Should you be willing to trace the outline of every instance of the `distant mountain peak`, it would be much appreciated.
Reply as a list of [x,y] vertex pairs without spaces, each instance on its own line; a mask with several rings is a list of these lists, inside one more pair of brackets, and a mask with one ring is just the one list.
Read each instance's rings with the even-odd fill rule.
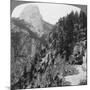
[[25,7],[20,15],[20,19],[23,19],[34,27],[33,29],[32,27],[32,31],[35,32],[40,36],[42,36],[44,32],[43,31],[42,18],[40,14],[39,8],[37,6],[33,5],[29,5]]
[[51,31],[53,25],[50,24],[44,21],[40,13],[39,8],[35,5],[29,5],[25,7],[21,13],[19,17],[21,19],[23,19],[28,23],[34,27],[30,28],[32,27],[29,28],[34,32],[38,34],[37,35],[40,37],[44,34],[49,33],[47,32]]

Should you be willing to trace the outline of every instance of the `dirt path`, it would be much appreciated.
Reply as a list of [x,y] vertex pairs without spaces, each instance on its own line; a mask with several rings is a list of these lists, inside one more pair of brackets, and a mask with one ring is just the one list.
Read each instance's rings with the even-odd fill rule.
[[80,81],[85,80],[86,80],[86,74],[87,76],[86,69],[86,56],[87,56],[85,52],[85,56],[83,58],[83,64],[81,65],[77,65],[75,66],[76,70],[78,70],[79,73],[75,75],[66,76],[65,78],[65,82],[66,81],[70,82],[70,85],[79,85],[80,83]]

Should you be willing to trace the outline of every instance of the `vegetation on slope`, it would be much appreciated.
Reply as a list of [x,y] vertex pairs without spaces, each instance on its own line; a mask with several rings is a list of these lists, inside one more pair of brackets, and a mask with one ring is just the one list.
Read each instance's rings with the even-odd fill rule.
[[[75,65],[77,64],[82,65],[83,61],[84,52],[87,48],[87,18],[85,14],[81,10],[80,14],[72,12],[68,15],[66,17],[60,18],[58,22],[56,24],[51,32],[46,35],[48,36],[44,39],[45,38],[40,38],[34,33],[30,30],[30,25],[28,28],[28,23],[27,25],[24,21],[22,22],[18,19],[14,19],[14,23],[12,22],[11,22],[13,27],[10,29],[12,29],[11,34],[11,47],[12,47],[11,51],[12,56],[11,54],[11,88],[12,90],[26,88],[31,88],[50,87],[63,86],[67,85],[64,81],[64,77],[67,73],[68,76],[68,73],[75,74],[75,72],[79,73],[75,70],[73,72],[67,72],[71,69],[67,70],[66,70],[68,65]],[[32,40],[33,38],[35,41],[35,43],[34,43],[36,47],[35,50],[35,54],[32,58],[31,56]],[[66,83],[70,84],[69,82]],[[72,67],[71,70],[72,71]],[[43,44],[44,43],[46,44]]]

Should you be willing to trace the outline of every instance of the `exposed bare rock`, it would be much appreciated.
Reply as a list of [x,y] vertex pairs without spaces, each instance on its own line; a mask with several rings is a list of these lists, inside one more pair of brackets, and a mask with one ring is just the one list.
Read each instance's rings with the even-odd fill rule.
[[45,32],[45,34],[50,31],[51,31],[52,27],[52,25],[44,21],[43,20],[42,16],[41,15],[38,7],[34,5],[29,5],[25,7],[20,16],[20,19],[23,19],[31,25],[34,27],[31,28],[30,26],[30,28],[32,31],[37,33],[39,37],[40,36],[41,37]]

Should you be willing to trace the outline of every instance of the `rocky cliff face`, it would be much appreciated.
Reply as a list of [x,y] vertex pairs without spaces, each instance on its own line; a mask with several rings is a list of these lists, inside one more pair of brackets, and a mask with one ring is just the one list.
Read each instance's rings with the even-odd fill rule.
[[[31,25],[34,27],[30,29],[32,30],[32,31],[37,33],[39,37],[40,35],[40,37],[45,33],[43,32],[48,31],[48,28],[50,30],[52,27],[52,25],[45,23],[43,20],[38,7],[34,5],[29,5],[25,7],[20,16],[20,19],[23,19]],[[49,27],[49,26],[50,26],[51,27]],[[45,28],[44,29],[44,27],[45,27]]]
[[[45,36],[52,30],[53,26],[50,24],[44,21],[41,15],[38,7],[34,5],[29,5],[25,7],[19,17],[19,18],[25,20],[23,21],[27,22],[30,29],[30,30],[38,35],[38,37],[41,37],[42,39],[43,35]],[[35,54],[36,48],[35,41],[36,43],[35,39],[32,39],[32,45],[31,52],[32,50],[31,56],[34,56]]]

